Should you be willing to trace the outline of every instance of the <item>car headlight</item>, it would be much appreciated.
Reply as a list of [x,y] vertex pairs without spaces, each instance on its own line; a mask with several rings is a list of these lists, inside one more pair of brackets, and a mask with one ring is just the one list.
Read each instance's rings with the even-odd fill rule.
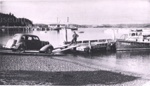
[[2,48],[5,48],[6,46],[7,45],[2,45]]

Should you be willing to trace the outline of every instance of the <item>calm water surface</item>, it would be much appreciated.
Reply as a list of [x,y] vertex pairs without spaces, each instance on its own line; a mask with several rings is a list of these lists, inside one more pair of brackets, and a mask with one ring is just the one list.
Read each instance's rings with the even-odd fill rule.
[[[127,51],[129,52],[108,52],[102,53],[100,52],[96,54],[91,55],[87,54],[68,54],[64,56],[59,57],[55,57],[67,61],[74,62],[87,66],[92,66],[98,68],[102,67],[107,68],[114,70],[124,71],[141,74],[148,75],[150,74],[150,51],[141,51],[131,52]],[[118,38],[123,34],[128,32],[128,29],[117,29],[113,30],[110,28],[80,28],[77,32],[79,35],[79,39],[77,40],[81,40],[86,39],[86,40],[91,39],[102,39]],[[29,33],[34,34],[39,36],[41,40],[48,41],[55,47],[62,45],[65,40],[65,30],[60,30],[62,31],[36,31],[26,32]],[[10,69],[11,69],[10,66],[14,65],[12,64],[16,65],[16,60],[17,61],[18,61],[17,63],[20,64],[21,56],[20,58],[16,57],[18,58],[13,57],[15,60],[15,61],[9,59],[12,59],[7,57],[9,56],[2,56],[1,60],[1,71],[2,69],[2,65],[4,65]],[[6,33],[0,35],[0,42],[1,44],[5,44],[9,38],[13,36],[14,34],[15,33],[10,34]],[[68,29],[68,40],[70,41],[72,37],[72,31],[69,31]],[[30,59],[34,60],[34,58],[28,58],[28,61]],[[49,58],[43,58],[43,60],[47,60]],[[27,61],[27,59],[25,60],[22,61]],[[7,65],[10,64],[11,62],[11,65]],[[79,32],[83,31],[82,32],[82,33]],[[22,58],[22,59],[26,59],[24,58]],[[14,70],[13,68],[12,70]]]

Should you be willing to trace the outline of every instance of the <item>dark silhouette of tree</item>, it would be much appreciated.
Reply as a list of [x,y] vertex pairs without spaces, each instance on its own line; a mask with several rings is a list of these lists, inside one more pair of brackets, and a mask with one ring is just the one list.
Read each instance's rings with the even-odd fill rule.
[[0,26],[26,26],[33,25],[32,21],[28,19],[24,18],[17,18],[14,16],[15,15],[11,13],[7,14],[0,13]]

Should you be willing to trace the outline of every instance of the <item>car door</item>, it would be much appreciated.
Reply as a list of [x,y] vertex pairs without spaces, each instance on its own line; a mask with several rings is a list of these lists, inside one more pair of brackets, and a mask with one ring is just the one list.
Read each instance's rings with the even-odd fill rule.
[[25,41],[27,51],[28,50],[33,50],[34,45],[33,44],[32,39],[33,41],[32,36],[26,36]]
[[32,38],[33,38],[32,42],[34,46],[33,45],[34,49],[35,50],[39,50],[41,47],[41,42],[37,36],[33,36]]

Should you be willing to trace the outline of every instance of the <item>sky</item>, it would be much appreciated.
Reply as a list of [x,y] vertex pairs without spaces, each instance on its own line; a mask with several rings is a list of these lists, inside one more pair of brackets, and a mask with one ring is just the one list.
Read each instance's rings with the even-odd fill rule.
[[16,17],[27,18],[33,21],[33,23],[44,23],[48,24],[53,23],[67,23],[67,17],[69,17],[69,23],[82,24],[95,24],[93,25],[102,24],[137,24],[150,23],[150,0],[4,0],[6,1],[1,1],[0,8],[2,13],[13,13]]

